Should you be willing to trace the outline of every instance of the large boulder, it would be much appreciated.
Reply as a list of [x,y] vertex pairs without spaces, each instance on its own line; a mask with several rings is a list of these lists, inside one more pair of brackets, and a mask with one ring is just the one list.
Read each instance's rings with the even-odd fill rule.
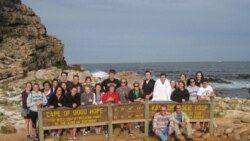
[[1,128],[0,132],[3,134],[7,134],[16,133],[17,131],[17,130],[14,126],[10,125],[3,125]]

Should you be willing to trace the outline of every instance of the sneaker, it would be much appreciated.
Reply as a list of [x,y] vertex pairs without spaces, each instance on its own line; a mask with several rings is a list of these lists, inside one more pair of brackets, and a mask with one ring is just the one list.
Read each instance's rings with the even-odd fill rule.
[[106,138],[108,138],[109,134],[108,136],[108,131],[107,130],[103,130],[105,131],[103,132]]

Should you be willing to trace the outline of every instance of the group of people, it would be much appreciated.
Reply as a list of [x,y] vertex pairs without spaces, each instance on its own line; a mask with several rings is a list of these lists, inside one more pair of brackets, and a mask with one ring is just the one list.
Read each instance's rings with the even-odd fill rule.
[[[68,81],[68,72],[61,72],[61,79],[53,79],[52,82],[46,81],[42,83],[43,88],[41,90],[39,84],[36,83],[26,82],[25,89],[22,93],[22,115],[25,120],[25,127],[27,138],[31,138],[38,141],[36,130],[37,126],[38,113],[37,111],[39,106],[52,109],[65,106],[65,107],[76,108],[81,105],[83,106],[104,104],[110,102],[118,104],[136,102],[142,102],[146,99],[154,101],[174,101],[180,103],[187,101],[191,101],[194,103],[201,101],[210,101],[210,97],[214,95],[213,89],[208,83],[207,79],[205,79],[200,71],[196,73],[196,78],[191,78],[187,79],[187,77],[184,73],[180,75],[180,78],[177,83],[173,80],[168,80],[166,73],[161,73],[159,79],[155,81],[152,77],[152,73],[149,71],[145,71],[145,79],[142,85],[137,80],[133,84],[133,88],[128,87],[128,82],[126,78],[122,78],[119,80],[115,78],[116,71],[112,69],[109,72],[109,77],[101,83],[98,83],[93,86],[91,77],[86,77],[84,84],[80,83],[78,74],[73,76],[73,81]],[[178,130],[176,126],[171,126],[172,122],[180,124],[178,127],[184,127],[183,118],[187,117],[185,114],[172,116],[166,111],[166,106],[162,106],[160,113],[155,115],[153,127],[154,133],[162,139],[160,140],[167,140],[166,136],[168,132],[174,131],[179,134]],[[90,129],[88,128],[82,128],[80,129],[74,128],[70,130],[71,139],[76,139],[77,131],[81,131],[84,134],[88,134]],[[96,133],[101,133],[102,129],[107,135],[107,129],[100,127],[95,127]],[[132,134],[130,130],[131,128],[131,124],[122,124],[121,126],[122,130],[126,128]],[[166,122],[166,117],[170,123],[167,127],[168,131],[160,129]],[[59,137],[62,135],[62,130],[59,130],[54,134]],[[185,124],[185,127],[189,127],[189,125]],[[184,121],[189,122],[188,118]],[[171,131],[171,127],[175,128]],[[49,134],[49,132],[45,132],[45,134]]]

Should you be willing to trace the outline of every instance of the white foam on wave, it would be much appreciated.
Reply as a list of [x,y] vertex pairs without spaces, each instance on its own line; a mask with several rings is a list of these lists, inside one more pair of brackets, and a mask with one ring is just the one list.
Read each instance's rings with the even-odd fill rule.
[[242,89],[249,88],[250,86],[250,82],[248,81],[244,81],[238,80],[240,81],[232,80],[234,81],[229,81],[231,82],[230,84],[218,83],[210,83],[213,88],[222,89]]
[[107,73],[103,71],[95,71],[97,72],[92,72],[92,75],[95,77],[100,78],[104,78],[108,77],[108,73]]

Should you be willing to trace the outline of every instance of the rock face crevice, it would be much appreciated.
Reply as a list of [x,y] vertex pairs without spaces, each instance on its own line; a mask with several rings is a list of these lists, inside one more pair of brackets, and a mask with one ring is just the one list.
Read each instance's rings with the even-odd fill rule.
[[13,77],[24,75],[28,71],[42,69],[54,66],[60,67],[66,65],[63,54],[64,50],[64,46],[58,38],[48,35],[45,26],[41,23],[41,19],[34,13],[32,9],[25,5],[21,3],[21,0],[0,0],[0,81]]

